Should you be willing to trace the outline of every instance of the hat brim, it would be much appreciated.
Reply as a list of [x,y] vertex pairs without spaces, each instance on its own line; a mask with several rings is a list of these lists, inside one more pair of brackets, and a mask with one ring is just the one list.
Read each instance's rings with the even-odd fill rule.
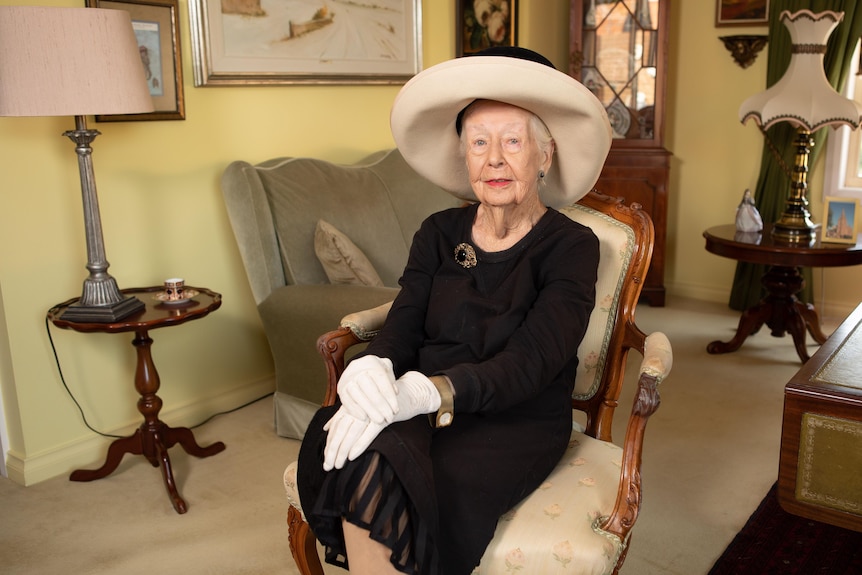
[[540,186],[540,197],[545,204],[556,208],[572,204],[588,193],[597,181],[611,145],[612,131],[604,106],[585,86],[570,76],[543,64],[510,57],[496,56],[472,56],[447,61],[424,70],[407,82],[395,99],[390,118],[392,132],[396,145],[405,159],[419,174],[457,197],[470,201],[476,201],[469,179],[455,124],[460,111],[476,99],[495,100],[521,107],[537,115],[549,128],[556,145],[556,156],[546,178],[547,186]]

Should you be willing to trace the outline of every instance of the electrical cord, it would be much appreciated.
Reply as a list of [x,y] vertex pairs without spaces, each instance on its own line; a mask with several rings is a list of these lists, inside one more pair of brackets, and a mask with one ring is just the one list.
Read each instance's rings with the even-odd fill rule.
[[[77,408],[81,416],[83,422],[88,429],[97,434],[109,438],[124,438],[121,436],[107,433],[96,429],[90,424],[82,407],[68,386],[64,376],[55,345],[51,334],[49,318],[45,318],[46,330],[61,382],[67,393]],[[271,392],[231,409],[213,414],[202,421],[189,427],[189,429],[195,429],[209,422],[219,416],[232,413],[249,406],[261,400],[274,395]]]

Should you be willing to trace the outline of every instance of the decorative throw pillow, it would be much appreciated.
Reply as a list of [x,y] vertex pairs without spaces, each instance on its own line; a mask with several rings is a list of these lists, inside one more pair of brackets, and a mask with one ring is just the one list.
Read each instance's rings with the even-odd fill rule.
[[373,266],[365,255],[346,235],[324,220],[319,220],[316,227],[314,239],[315,254],[323,267],[326,274],[332,284],[342,284],[361,285],[383,287],[383,283]]

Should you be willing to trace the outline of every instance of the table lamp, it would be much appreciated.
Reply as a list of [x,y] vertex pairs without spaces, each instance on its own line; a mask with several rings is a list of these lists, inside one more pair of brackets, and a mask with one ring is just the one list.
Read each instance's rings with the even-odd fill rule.
[[811,133],[824,126],[838,127],[846,124],[858,129],[862,117],[862,108],[857,103],[838,94],[828,82],[823,65],[827,39],[843,17],[843,12],[827,11],[815,14],[808,9],[795,12],[783,11],[779,17],[789,31],[792,43],[790,64],[782,78],[768,89],[745,100],[738,111],[743,125],[749,118],[758,123],[763,131],[780,122],[787,122],[797,127],[796,151],[789,192],[784,211],[773,227],[773,236],[791,242],[808,242],[813,239],[818,226],[812,223],[808,209],[807,187],[808,158],[812,144]]
[[142,301],[121,294],[116,281],[108,272],[93,168],[91,143],[101,132],[87,129],[86,116],[98,114],[127,114],[154,111],[129,13],[121,10],[27,6],[0,6],[0,116],[75,116],[75,129],[64,133],[76,146],[83,201],[89,276],[84,280],[82,297],[63,314],[65,319],[84,322],[113,322],[145,308]]

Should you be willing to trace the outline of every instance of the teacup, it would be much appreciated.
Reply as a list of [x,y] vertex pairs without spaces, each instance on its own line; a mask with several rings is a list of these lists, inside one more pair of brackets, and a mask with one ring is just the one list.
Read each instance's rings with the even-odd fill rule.
[[164,281],[164,288],[167,301],[178,301],[184,299],[184,278],[171,278]]

